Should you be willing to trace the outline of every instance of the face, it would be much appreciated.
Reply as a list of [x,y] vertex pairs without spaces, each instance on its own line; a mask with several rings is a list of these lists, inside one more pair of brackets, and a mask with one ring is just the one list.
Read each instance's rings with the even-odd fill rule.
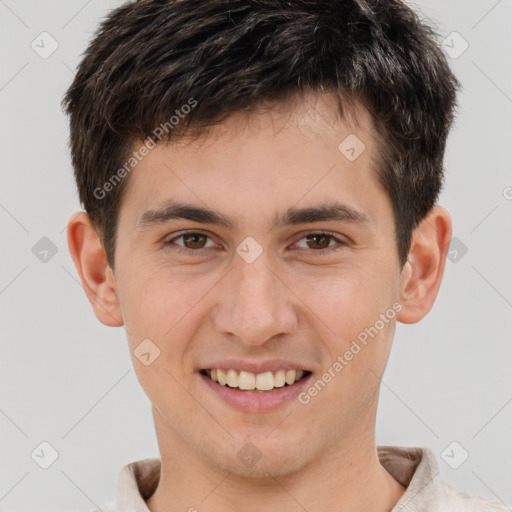
[[[136,373],[153,406],[160,446],[168,442],[196,460],[236,475],[285,475],[328,458],[335,450],[346,450],[373,437],[379,384],[390,351],[400,294],[400,268],[397,256],[392,204],[374,174],[377,150],[369,117],[362,109],[357,112],[358,124],[336,118],[334,98],[326,96],[249,115],[237,113],[196,141],[182,141],[154,148],[133,170],[120,208],[115,257],[115,283]],[[354,135],[365,144],[364,152],[354,145]]]

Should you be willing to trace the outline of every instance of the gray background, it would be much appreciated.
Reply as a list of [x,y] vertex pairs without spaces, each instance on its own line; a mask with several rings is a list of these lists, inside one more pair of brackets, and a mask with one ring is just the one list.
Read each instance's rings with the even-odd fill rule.
[[[0,281],[1,328],[0,387],[0,511],[86,511],[112,500],[120,467],[134,460],[158,455],[149,402],[139,386],[131,364],[123,329],[105,327],[97,321],[82,289],[67,249],[65,228],[69,217],[79,208],[67,146],[68,126],[59,104],[98,21],[120,1],[0,1],[0,88],[2,177],[0,219],[3,239]],[[458,118],[449,139],[446,157],[447,183],[439,203],[451,210],[456,240],[438,300],[430,314],[419,325],[398,325],[390,361],[383,380],[377,427],[377,444],[426,446],[435,451],[442,477],[460,488],[512,506],[512,374],[510,370],[512,359],[512,176],[510,160],[512,100],[511,31],[512,0],[424,1],[413,4],[436,22],[443,39],[456,30],[470,46],[461,55],[449,59],[463,87]],[[60,455],[48,469],[42,469],[30,456],[43,440],[49,442]],[[56,51],[44,60],[30,45],[45,30],[59,43]],[[454,441],[458,442],[447,461],[456,466],[466,449],[470,457],[456,470],[443,460],[443,450]],[[45,262],[38,243],[43,236],[52,241],[57,252]],[[461,53],[461,41],[449,36],[446,51]]]

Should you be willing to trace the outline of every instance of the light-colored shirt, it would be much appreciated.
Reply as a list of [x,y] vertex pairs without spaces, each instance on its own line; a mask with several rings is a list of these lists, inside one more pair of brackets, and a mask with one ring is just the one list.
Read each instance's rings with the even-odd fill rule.
[[[510,512],[510,509],[503,504],[489,500],[458,490],[440,478],[438,466],[432,451],[427,448],[384,446],[378,446],[377,449],[380,462],[389,473],[407,489],[390,512]],[[116,502],[104,506],[93,512],[150,512],[145,502],[155,490],[160,472],[160,458],[151,458],[130,463],[123,467],[119,475],[116,498]]]

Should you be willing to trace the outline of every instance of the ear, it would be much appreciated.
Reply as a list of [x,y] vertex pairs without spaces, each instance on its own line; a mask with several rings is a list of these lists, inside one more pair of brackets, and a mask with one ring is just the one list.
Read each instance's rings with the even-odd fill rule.
[[400,283],[401,296],[400,301],[403,308],[397,315],[397,320],[403,323],[409,324],[417,322],[426,316],[433,306],[441,284],[446,261],[446,253],[451,239],[452,229],[451,217],[447,210],[437,205],[428,214],[413,232],[411,247],[407,261],[402,271]]
[[123,325],[123,323],[114,274],[107,262],[106,253],[101,240],[91,222],[86,212],[79,212],[70,218],[67,229],[67,239],[69,250],[87,296],[99,321],[108,326],[117,327]]

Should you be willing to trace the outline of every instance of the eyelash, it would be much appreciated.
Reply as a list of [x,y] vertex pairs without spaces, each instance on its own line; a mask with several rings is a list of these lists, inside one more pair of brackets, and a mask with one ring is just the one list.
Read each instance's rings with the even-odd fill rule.
[[[204,233],[197,231],[184,231],[169,239],[164,241],[163,245],[166,247],[174,245],[173,250],[183,254],[200,253],[213,248],[191,249],[174,244],[175,241],[187,235],[193,235],[193,234],[205,236],[211,240],[211,237]],[[336,237],[333,233],[322,231],[312,231],[303,235],[298,241],[300,241],[309,236],[314,235],[321,235],[326,236],[339,243],[337,248],[336,246],[318,250],[310,249],[309,250],[317,255],[322,255],[338,251],[348,245],[348,243]],[[304,250],[308,250],[308,249],[301,249]]]

